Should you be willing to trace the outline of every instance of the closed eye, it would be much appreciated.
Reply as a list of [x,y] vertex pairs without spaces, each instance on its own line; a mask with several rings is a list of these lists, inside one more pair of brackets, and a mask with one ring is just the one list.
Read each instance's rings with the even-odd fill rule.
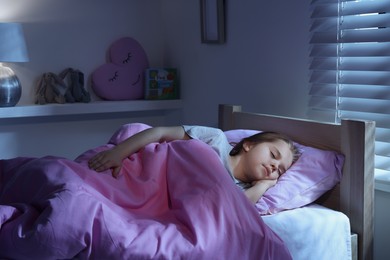
[[[270,153],[271,151],[271,157],[276,160],[281,160],[281,153],[276,149],[275,151],[271,150]],[[277,170],[279,175],[280,176],[285,173],[286,170],[285,169],[281,164],[283,163],[281,163],[278,168]]]
[[132,57],[132,53],[130,52],[129,52],[126,59],[124,61],[123,59],[123,64],[126,64],[130,62]]
[[277,159],[281,159],[281,154],[279,150],[275,147],[273,148],[270,149],[270,150],[272,158]]
[[115,71],[115,73],[113,77],[109,78],[110,83],[111,82],[115,81],[118,77],[118,71]]

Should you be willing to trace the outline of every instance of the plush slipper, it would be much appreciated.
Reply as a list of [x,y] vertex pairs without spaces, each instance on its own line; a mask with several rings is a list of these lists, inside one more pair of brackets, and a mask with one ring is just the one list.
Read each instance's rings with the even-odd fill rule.
[[54,103],[65,103],[65,95],[67,88],[61,78],[54,73],[48,72],[42,75],[37,84],[36,95],[36,99],[35,103],[39,104]]
[[81,71],[73,69],[74,68],[67,68],[59,74],[59,76],[67,86],[67,90],[65,94],[65,98],[67,103],[82,102],[86,103],[90,102],[91,98],[89,93],[85,90],[84,85],[84,75]]

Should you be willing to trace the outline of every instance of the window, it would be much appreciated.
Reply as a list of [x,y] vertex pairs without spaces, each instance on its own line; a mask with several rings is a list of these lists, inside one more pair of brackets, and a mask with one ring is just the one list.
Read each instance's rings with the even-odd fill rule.
[[[310,85],[309,118],[325,121],[338,121],[342,118],[355,118],[376,121],[376,134],[375,163],[377,180],[383,178],[390,184],[390,0],[362,0],[358,1],[338,0],[312,0],[311,5],[311,61],[310,68],[311,72]],[[380,188],[380,182],[376,181],[376,188]]]

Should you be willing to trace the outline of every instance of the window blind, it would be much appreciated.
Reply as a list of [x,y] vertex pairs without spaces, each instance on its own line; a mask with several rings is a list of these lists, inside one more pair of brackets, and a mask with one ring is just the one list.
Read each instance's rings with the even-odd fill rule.
[[385,174],[390,181],[390,66],[390,0],[362,0],[358,1],[338,0],[312,0],[311,5],[311,23],[310,40],[311,46],[310,57],[311,61],[310,94],[308,117],[323,121],[338,121],[342,118],[352,118],[376,121],[376,137],[375,160],[376,174]]

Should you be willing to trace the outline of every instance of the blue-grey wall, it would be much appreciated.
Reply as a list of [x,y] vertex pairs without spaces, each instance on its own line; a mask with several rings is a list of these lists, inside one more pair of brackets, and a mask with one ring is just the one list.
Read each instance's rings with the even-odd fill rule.
[[230,103],[243,104],[245,109],[258,112],[301,117],[305,117],[308,94],[309,38],[309,27],[310,17],[308,0],[300,1],[226,1],[226,43],[221,45],[200,44],[199,7],[199,1],[189,1],[172,0],[163,2],[162,10],[165,27],[164,33],[167,44],[165,51],[165,62],[180,67],[182,78],[182,96],[185,101],[184,114],[184,120],[201,124],[216,124],[216,104],[221,103]]
[[43,0],[3,0],[0,4],[0,21],[19,21],[24,23],[25,32],[31,59],[29,63],[12,65],[17,72],[23,84],[23,94],[20,104],[28,104],[33,102],[34,89],[37,78],[43,73],[50,71],[57,73],[67,67],[74,67],[83,71],[87,76],[106,60],[105,53],[110,43],[122,36],[130,36],[136,38],[143,46],[148,54],[151,66],[174,66],[178,68],[181,76],[181,92],[184,105],[181,121],[199,124],[216,125],[217,103],[232,103],[243,104],[245,109],[259,112],[300,117],[305,117],[308,92],[309,40],[309,0],[299,1],[255,1],[243,2],[226,0],[226,43],[218,45],[202,44],[200,40],[200,9],[198,0],[185,1],[175,0],[118,0],[114,2],[106,0],[59,0],[55,1]]

